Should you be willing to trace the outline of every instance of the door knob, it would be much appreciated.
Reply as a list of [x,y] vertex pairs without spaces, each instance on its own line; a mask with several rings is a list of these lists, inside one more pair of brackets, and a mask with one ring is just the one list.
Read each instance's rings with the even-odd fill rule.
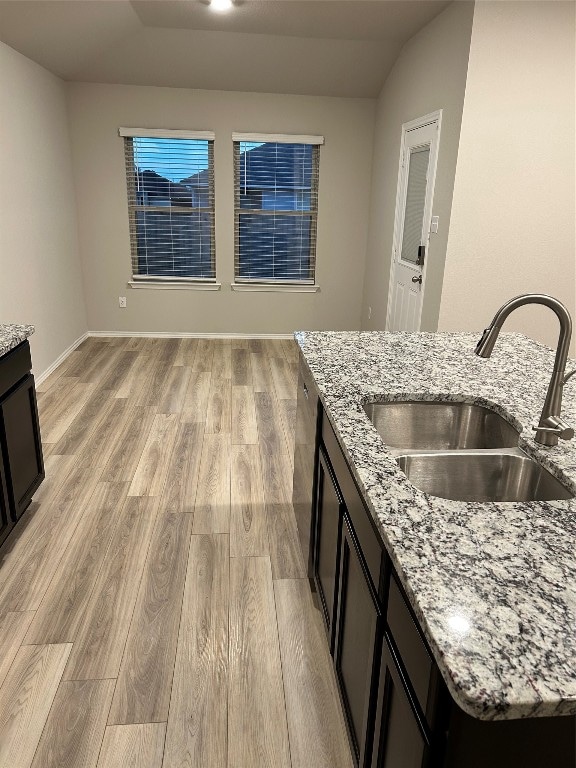
[[413,283],[417,283],[421,284],[422,282],[422,276],[421,274],[417,276],[416,275],[411,278],[411,280]]

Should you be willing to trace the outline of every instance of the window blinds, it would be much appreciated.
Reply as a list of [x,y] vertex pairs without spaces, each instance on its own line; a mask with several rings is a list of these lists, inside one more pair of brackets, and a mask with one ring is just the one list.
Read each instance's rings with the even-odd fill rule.
[[170,280],[215,280],[214,191],[213,134],[177,131],[173,132],[142,130],[145,135],[132,135],[139,129],[120,129],[120,135],[124,135],[133,280],[143,281]]
[[427,184],[427,178],[430,150],[430,146],[426,145],[411,150],[409,154],[409,166],[404,221],[404,227],[401,250],[401,259],[415,264],[418,258],[419,248],[422,242],[422,232]]
[[[273,137],[274,141],[266,140],[266,135],[248,135],[234,134],[235,220],[235,278],[237,282],[314,283],[317,220],[320,137]],[[313,139],[315,143],[304,143],[293,139]]]

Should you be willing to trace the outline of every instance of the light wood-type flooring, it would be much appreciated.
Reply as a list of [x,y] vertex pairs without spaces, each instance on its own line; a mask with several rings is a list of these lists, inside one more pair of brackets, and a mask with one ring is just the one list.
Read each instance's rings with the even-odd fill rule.
[[39,387],[38,400],[47,476],[28,510],[0,550],[0,768],[351,768],[352,764],[322,622],[312,600],[298,545],[291,496],[297,369],[297,349],[292,341],[114,338],[89,338]]

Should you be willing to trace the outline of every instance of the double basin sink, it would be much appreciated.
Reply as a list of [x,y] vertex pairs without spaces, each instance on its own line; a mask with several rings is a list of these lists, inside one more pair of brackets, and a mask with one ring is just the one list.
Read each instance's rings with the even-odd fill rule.
[[573,498],[573,494],[543,467],[521,451],[518,447],[519,432],[506,420],[490,409],[478,405],[456,402],[405,401],[401,402],[375,402],[364,405],[364,410],[384,441],[393,451],[400,467],[414,486],[431,495],[454,500],[481,502],[542,501]]

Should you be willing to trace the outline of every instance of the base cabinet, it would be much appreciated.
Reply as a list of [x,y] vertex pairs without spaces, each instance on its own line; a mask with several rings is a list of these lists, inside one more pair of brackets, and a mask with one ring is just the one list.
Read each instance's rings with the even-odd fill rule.
[[313,566],[312,562],[314,541],[313,542],[314,524],[313,516],[317,446],[317,437],[319,406],[319,400],[316,386],[307,366],[301,356],[297,394],[297,405],[295,429],[295,443],[292,499],[300,544],[307,570],[308,578],[313,579]]
[[6,528],[20,517],[30,503],[32,497],[44,478],[44,468],[34,378],[31,372],[31,361],[29,345],[27,340],[0,358],[0,513],[2,522],[7,519]]
[[0,402],[0,433],[4,454],[4,465],[6,473],[6,482],[11,512],[14,520],[18,519],[29,504],[34,493],[44,478],[44,471],[35,392],[34,378],[30,373],[5,397]]
[[446,751],[441,768],[516,768],[574,768],[576,764],[576,718],[568,716],[488,722],[474,719],[453,704],[448,726]]
[[3,453],[0,443],[0,544],[2,543],[12,526],[13,522],[10,515],[8,498],[7,494],[5,478],[2,468],[4,465]]
[[378,692],[378,700],[374,736],[374,747],[371,768],[422,768],[426,756],[427,740],[413,711],[388,639],[386,636],[382,646]]
[[312,513],[311,559],[315,582],[322,607],[352,751],[357,768],[509,768],[520,765],[524,768],[574,768],[576,764],[576,717],[556,717],[494,722],[479,721],[464,713],[453,701],[389,558],[375,529],[325,413],[317,424],[316,470],[308,493],[316,498]]
[[341,540],[337,622],[334,657],[335,669],[347,718],[350,738],[357,764],[361,766],[369,766],[372,749],[373,714],[375,699],[375,685],[377,681],[378,658],[382,632],[382,616],[375,591],[348,516],[344,513]]
[[340,548],[341,527],[344,507],[342,499],[324,451],[320,447],[318,470],[314,544],[314,580],[324,618],[331,654],[334,649],[334,633],[337,578]]

